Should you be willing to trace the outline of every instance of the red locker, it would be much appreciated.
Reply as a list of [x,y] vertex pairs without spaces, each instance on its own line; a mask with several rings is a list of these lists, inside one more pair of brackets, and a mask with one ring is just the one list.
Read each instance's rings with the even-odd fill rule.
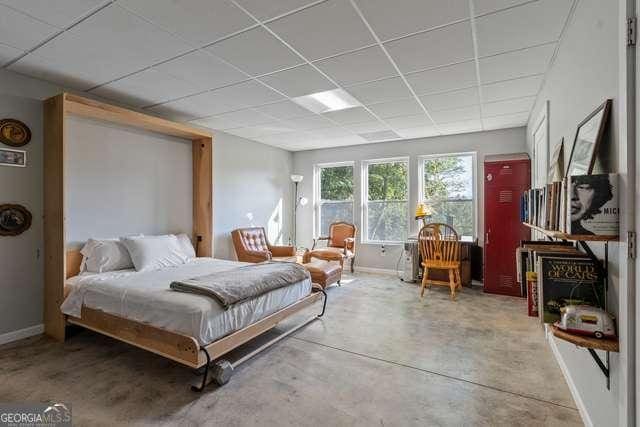
[[512,155],[486,156],[484,164],[484,225],[485,229],[484,242],[484,292],[516,296],[521,296],[521,289],[516,280],[515,252],[521,240],[530,239],[530,230],[520,222],[520,197],[523,192],[530,188],[530,161],[527,154],[514,154]]

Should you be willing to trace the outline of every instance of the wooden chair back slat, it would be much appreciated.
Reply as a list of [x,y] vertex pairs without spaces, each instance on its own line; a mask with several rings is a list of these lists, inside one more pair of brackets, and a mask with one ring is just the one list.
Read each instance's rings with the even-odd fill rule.
[[460,244],[457,232],[450,226],[446,224],[432,223],[424,226],[420,231],[418,237],[419,243],[419,247],[423,260],[428,261],[436,261],[445,264],[460,261]]

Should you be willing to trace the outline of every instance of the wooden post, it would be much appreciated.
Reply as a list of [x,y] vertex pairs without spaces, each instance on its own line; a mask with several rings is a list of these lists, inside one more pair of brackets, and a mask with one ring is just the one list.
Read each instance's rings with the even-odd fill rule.
[[193,237],[195,241],[196,253],[198,257],[213,257],[213,193],[212,188],[213,184],[212,167],[212,138],[202,138],[200,139],[194,139],[192,143],[193,149]]
[[44,317],[45,333],[59,341],[63,341],[65,337],[65,321],[60,309],[64,296],[65,266],[65,228],[64,165],[65,145],[64,94],[45,100],[43,112],[44,146],[44,286]]

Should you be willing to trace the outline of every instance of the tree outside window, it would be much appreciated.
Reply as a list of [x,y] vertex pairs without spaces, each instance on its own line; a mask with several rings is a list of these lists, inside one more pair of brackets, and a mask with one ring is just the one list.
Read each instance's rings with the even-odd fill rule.
[[341,221],[352,223],[354,206],[353,199],[354,190],[353,165],[328,166],[321,166],[318,168],[320,189],[319,187],[318,214],[319,234],[327,237],[330,224]]
[[423,158],[423,198],[432,211],[431,222],[445,223],[451,225],[460,236],[474,236],[475,214],[473,164],[474,154],[462,154]]
[[366,164],[366,198],[363,204],[365,213],[365,236],[369,242],[400,242],[406,240],[408,229],[408,161],[390,161],[370,162]]

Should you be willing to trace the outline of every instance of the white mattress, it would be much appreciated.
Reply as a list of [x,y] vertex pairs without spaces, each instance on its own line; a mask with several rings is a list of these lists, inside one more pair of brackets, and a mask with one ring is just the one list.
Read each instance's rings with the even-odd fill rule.
[[196,338],[200,344],[207,344],[253,323],[270,314],[295,302],[308,295],[311,290],[311,280],[307,279],[235,305],[226,310],[217,302],[209,297],[170,290],[169,286],[172,281],[196,277],[235,268],[246,263],[206,258],[198,258],[186,264],[148,272],[137,272],[133,270],[125,270],[103,273],[83,273],[67,280],[66,284],[71,290],[61,306],[62,313],[76,317],[80,317],[82,305],[125,318],[150,324],[154,326]]

